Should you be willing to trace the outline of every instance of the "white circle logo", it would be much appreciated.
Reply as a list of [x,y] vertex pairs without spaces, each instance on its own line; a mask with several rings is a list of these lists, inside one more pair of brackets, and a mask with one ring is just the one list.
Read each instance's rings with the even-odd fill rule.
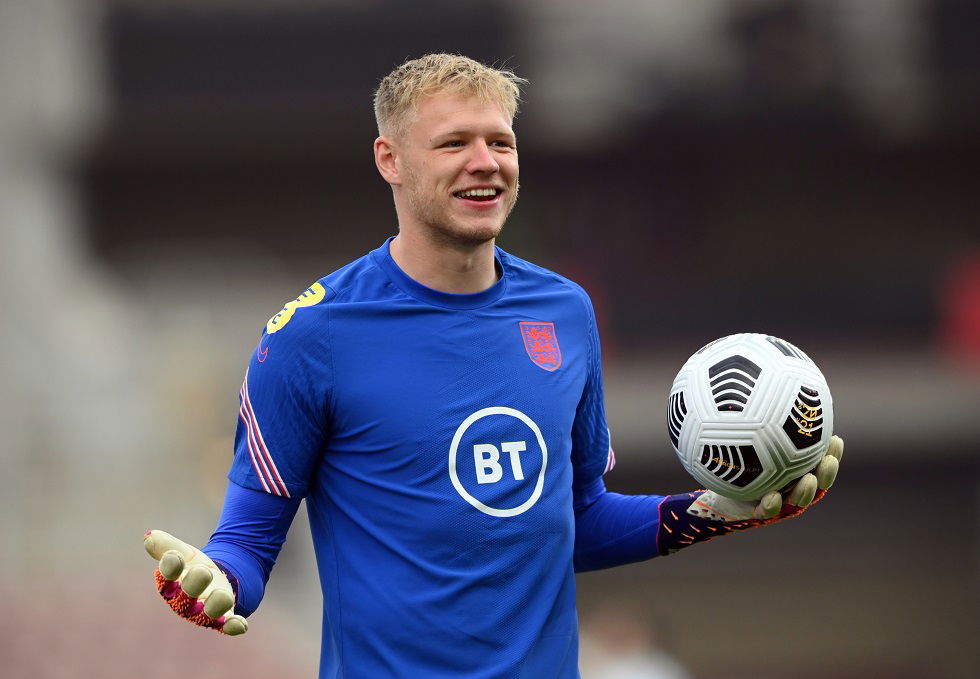
[[[524,513],[534,505],[540,497],[543,489],[547,460],[547,450],[543,436],[539,428],[533,420],[520,411],[505,407],[488,407],[474,413],[465,419],[455,432],[449,453],[449,471],[452,482],[456,490],[467,502],[480,511],[488,515],[498,517],[511,517]],[[457,453],[461,440],[468,429],[477,421],[492,415],[502,415],[516,418],[530,428],[535,435],[542,454],[541,465],[537,480],[531,496],[524,502],[516,507],[501,509],[488,506],[469,493],[460,481],[457,471]],[[524,479],[519,467],[513,470],[515,478]],[[495,467],[500,468],[495,462],[489,462]]]

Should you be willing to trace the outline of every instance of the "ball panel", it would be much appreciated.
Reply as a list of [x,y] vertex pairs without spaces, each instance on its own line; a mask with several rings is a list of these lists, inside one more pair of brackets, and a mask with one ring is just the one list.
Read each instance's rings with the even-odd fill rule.
[[819,440],[821,436],[823,424],[823,412],[822,403],[817,390],[801,385],[796,395],[788,415],[783,424],[783,429],[798,451],[810,447],[813,443],[814,435]]
[[757,365],[747,358],[739,354],[734,354],[727,357],[708,368],[708,377],[712,398],[719,412],[736,411],[742,411],[759,377],[761,370]]
[[676,450],[682,426],[687,413],[687,409],[683,391],[679,391],[671,394],[668,403],[668,434]]

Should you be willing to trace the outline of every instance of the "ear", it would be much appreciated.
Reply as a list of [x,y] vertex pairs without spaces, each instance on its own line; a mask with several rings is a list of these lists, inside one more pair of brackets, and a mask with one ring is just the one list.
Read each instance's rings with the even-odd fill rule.
[[394,142],[390,137],[384,136],[379,136],[374,143],[374,156],[377,169],[383,178],[390,184],[394,186],[401,184],[399,165],[397,157],[397,148]]

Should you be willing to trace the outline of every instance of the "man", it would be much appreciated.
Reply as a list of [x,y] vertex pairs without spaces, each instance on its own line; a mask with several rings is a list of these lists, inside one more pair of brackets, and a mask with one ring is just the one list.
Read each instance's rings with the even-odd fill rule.
[[698,540],[797,514],[834,481],[837,459],[830,457],[798,483],[787,506],[776,492],[757,507],[698,492],[674,496],[621,496],[606,492],[601,478],[614,464],[604,413],[598,333],[590,300],[578,285],[495,248],[496,239],[518,196],[518,157],[513,125],[521,79],[462,57],[438,54],[407,62],[383,79],[374,98],[380,136],[373,147],[378,171],[392,188],[400,233],[381,247],[314,284],[269,321],[246,373],[228,495],[219,525],[203,553],[159,530],[147,533],[144,546],[159,561],[157,588],[179,615],[233,635],[247,631],[245,617],[258,606],[272,566],[301,498],[306,496],[324,600],[320,677],[577,677],[577,646],[574,571],[607,567],[669,553]]

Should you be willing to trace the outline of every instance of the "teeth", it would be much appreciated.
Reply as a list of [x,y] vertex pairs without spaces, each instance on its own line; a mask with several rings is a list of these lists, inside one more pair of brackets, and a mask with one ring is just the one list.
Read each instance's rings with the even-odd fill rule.
[[484,189],[471,189],[454,194],[460,197],[491,196],[496,195],[496,190],[492,188],[488,188]]

